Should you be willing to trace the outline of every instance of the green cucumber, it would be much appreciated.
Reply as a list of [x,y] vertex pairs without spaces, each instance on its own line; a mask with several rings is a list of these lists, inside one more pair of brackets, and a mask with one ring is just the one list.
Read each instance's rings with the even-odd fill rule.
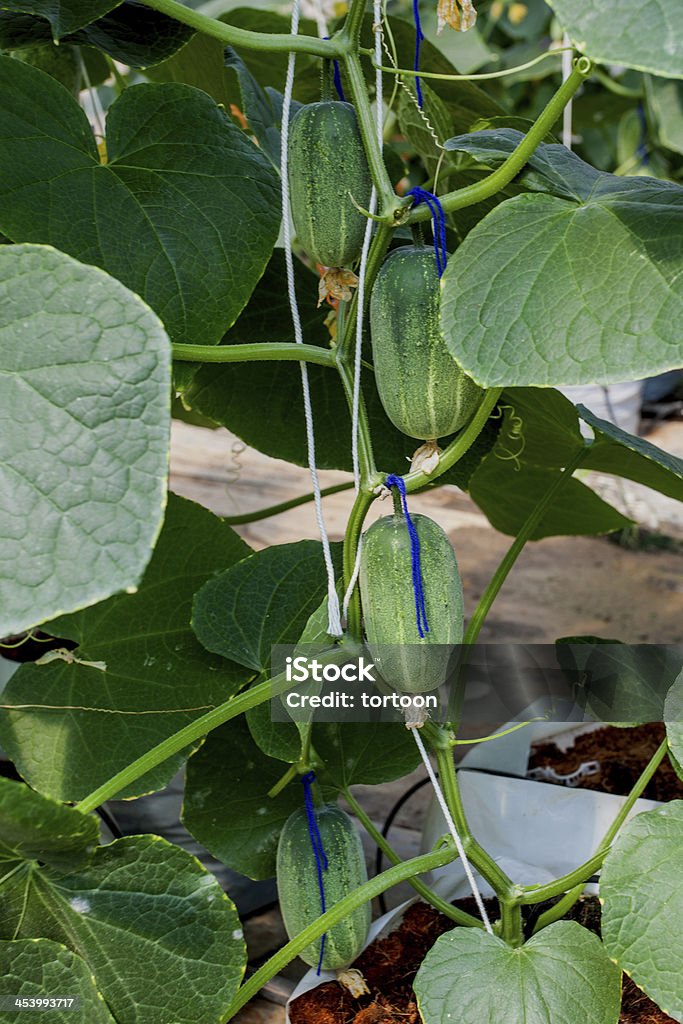
[[439,525],[428,517],[417,514],[411,516],[419,539],[422,576],[428,631],[421,639],[418,632],[413,584],[411,543],[404,514],[395,514],[378,519],[364,534],[361,555],[359,582],[366,638],[372,658],[383,678],[392,688],[404,693],[417,693],[435,689],[445,681],[452,646],[462,643],[464,628],[464,609],[462,585],[455,554],[448,538]]
[[365,232],[366,218],[354,207],[350,194],[361,206],[368,206],[372,183],[354,108],[346,102],[322,101],[301,107],[291,121],[288,154],[291,215],[298,240],[309,255],[317,262],[327,267],[347,267],[359,257]]
[[[292,939],[321,916],[321,903],[316,862],[312,847],[306,809],[302,807],[292,813],[285,823],[280,836],[277,853],[277,883],[280,906],[287,934]],[[315,807],[316,821],[329,867],[323,873],[326,908],[330,908],[365,882],[368,878],[362,844],[352,819],[334,803]],[[326,933],[322,969],[335,970],[348,966],[361,952],[366,942],[371,918],[370,903],[365,903]],[[318,967],[321,938],[298,954],[308,965]]]
[[453,434],[468,422],[482,400],[483,390],[464,372],[451,355],[441,334],[439,314],[440,283],[436,269],[433,249],[425,246],[406,246],[393,251],[380,268],[371,294],[370,325],[375,379],[381,401],[387,416],[402,433],[423,440],[433,440]]

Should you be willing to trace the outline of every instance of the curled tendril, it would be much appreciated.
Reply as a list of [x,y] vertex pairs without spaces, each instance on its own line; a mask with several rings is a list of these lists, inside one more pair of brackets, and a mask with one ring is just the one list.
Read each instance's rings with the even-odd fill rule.
[[[520,458],[526,447],[526,442],[523,431],[524,427],[523,418],[517,415],[515,408],[510,405],[501,405],[492,416],[492,419],[503,418],[504,413],[508,413],[495,451],[496,457],[502,461],[512,461],[515,465],[515,471],[519,472],[521,468]],[[518,443],[516,452],[500,442]]]
[[0,641],[0,649],[5,649],[9,650],[18,648],[30,641],[37,643],[50,643],[54,641],[53,636],[37,636],[31,629],[21,637],[18,641],[10,643]]

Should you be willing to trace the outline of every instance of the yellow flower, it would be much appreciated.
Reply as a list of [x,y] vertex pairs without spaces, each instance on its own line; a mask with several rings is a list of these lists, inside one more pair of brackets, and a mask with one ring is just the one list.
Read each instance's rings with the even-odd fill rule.
[[438,20],[438,30],[439,34],[447,24],[457,31],[466,31],[474,26],[477,15],[471,0],[438,0],[437,14]]

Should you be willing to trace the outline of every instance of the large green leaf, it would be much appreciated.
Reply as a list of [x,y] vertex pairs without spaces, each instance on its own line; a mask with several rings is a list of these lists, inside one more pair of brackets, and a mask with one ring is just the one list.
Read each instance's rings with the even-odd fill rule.
[[76,868],[89,859],[99,838],[99,826],[96,818],[37,794],[31,793],[25,784],[0,777],[0,862],[22,860],[39,860],[58,869]]
[[[23,939],[12,941],[0,941],[0,972],[6,992],[21,999],[44,999],[50,995],[67,996],[75,1000],[76,1005],[47,1011],[50,1024],[116,1024],[94,982],[91,971],[85,961],[61,944],[44,939]],[[3,1024],[25,1024],[28,1010],[19,1008],[14,1012],[7,1007],[2,1014]],[[4,997],[0,996],[0,1007]]]
[[[124,63],[136,67],[146,67],[167,59],[191,38],[192,30],[178,22],[146,7],[134,0],[126,0],[117,8],[78,30],[62,36],[61,45],[71,44],[94,47]],[[52,33],[49,23],[43,18],[0,11],[0,44],[5,48],[22,47],[52,40]]]
[[645,76],[646,94],[650,111],[655,123],[658,140],[661,145],[679,154],[683,154],[683,83],[650,76]]
[[412,735],[401,723],[332,723],[315,725],[313,736],[313,746],[324,759],[324,765],[319,771],[321,782],[325,788],[336,791],[357,784],[374,785],[400,778],[414,770],[420,761],[420,755]]
[[[584,445],[578,429],[578,417],[574,406],[556,391],[527,388],[507,390],[502,397],[503,423],[495,445],[473,473],[469,483],[470,494],[497,530],[515,536],[529,516],[558,478],[562,469]],[[565,480],[530,538],[535,540],[554,535],[600,534],[627,527],[631,522],[576,478]]]
[[47,241],[85,261],[100,265],[141,295],[158,311],[174,341],[217,343],[245,305],[270,256],[279,230],[280,208],[277,177],[268,159],[206,94],[187,86],[172,84],[130,86],[110,108],[107,120],[107,164],[102,164],[85,114],[51,78],[28,66],[0,56],[0,89],[4,97],[0,120],[0,230],[14,241]]
[[[429,80],[428,86],[445,104],[451,120],[451,130],[455,132],[466,132],[478,119],[498,116],[506,112],[497,102],[474,83],[467,81]],[[415,29],[413,23],[399,18],[391,18],[390,25],[396,48],[398,67],[413,67],[415,45]],[[421,63],[423,68],[435,73],[450,75],[457,74],[457,70],[443,52],[426,39],[421,46]],[[372,27],[372,16],[365,18],[363,30],[363,41],[366,46],[374,46],[374,35]],[[374,72],[369,61],[366,67],[367,78],[374,86]]]
[[309,618],[320,604],[327,590],[327,583],[321,543],[306,540],[295,543],[273,546],[255,553],[207,582],[196,595],[193,606],[192,625],[197,637],[206,649],[259,672],[266,671],[270,667],[272,645],[296,643]]
[[188,760],[183,808],[183,822],[192,835],[216,857],[232,868],[254,879],[274,877],[277,843],[283,824],[292,811],[303,805],[303,793],[300,785],[294,781],[273,799],[267,794],[285,772],[284,763],[266,756],[256,745],[244,720],[236,719],[213,731],[199,750]]
[[[683,311],[683,187],[646,177],[625,178],[598,172],[558,145],[542,145],[529,168],[534,186],[556,194],[523,194],[503,202],[477,224],[451,258],[443,279],[442,325],[451,353],[478,382],[487,386],[535,385],[540,386],[614,382],[643,377],[681,365],[681,347],[677,326]],[[482,134],[497,137],[505,152],[509,149],[510,129]]]
[[[0,410],[0,532],[3,566],[0,578],[0,635],[10,634],[102,599],[125,588],[134,589],[143,573],[160,527],[165,503],[170,415],[170,344],[159,320],[138,297],[99,269],[88,267],[46,246],[0,246]],[[68,99],[62,87],[45,78]],[[22,71],[26,65],[9,60]]]
[[40,16],[48,20],[56,39],[94,21],[117,6],[122,0],[3,0],[2,7],[6,10]]
[[667,696],[664,708],[664,719],[666,723],[667,735],[671,760],[679,775],[683,778],[683,672],[681,672],[673,683]]
[[[216,880],[187,852],[155,836],[136,836],[98,848],[89,863],[73,874],[18,860],[0,881],[0,937],[24,940],[46,938],[66,946],[86,962],[92,979],[118,1024],[194,1024],[197,1020],[218,1021],[223,1017],[244,973],[245,949],[236,911]],[[22,786],[25,803],[38,815],[43,812],[43,799]]]
[[[192,596],[210,576],[242,559],[250,550],[234,532],[204,508],[171,495],[165,525],[137,594],[119,596],[51,624],[52,633],[77,642],[76,658],[23,665],[4,690],[0,724],[0,741],[26,779],[38,790],[64,800],[78,800],[143,753],[237,691],[253,673],[208,652],[198,643],[190,627]],[[180,753],[135,782],[122,795],[139,795],[165,785],[183,761]]]
[[576,47],[597,62],[621,65],[651,72],[668,77],[683,78],[683,36],[680,31],[680,0],[602,0],[547,0]]
[[578,411],[582,419],[594,429],[595,437],[583,466],[634,480],[679,501],[683,501],[683,460],[639,437],[630,434],[608,421],[600,419],[583,406],[579,404]]
[[519,948],[511,948],[502,939],[471,928],[457,928],[440,937],[425,958],[415,980],[414,986],[423,1024],[447,1024],[455,1019],[461,1024],[480,1024],[485,1021],[513,1024],[584,1024],[589,1019],[592,1024],[616,1024],[619,1017],[621,994],[620,972],[609,960],[598,937],[575,922],[558,922],[544,929]]
[[[197,374],[184,399],[193,409],[232,430],[247,443],[272,456],[305,466],[308,462],[300,367],[289,362],[253,363],[206,365]],[[330,368],[310,364],[308,368],[315,428],[317,465],[322,468],[351,470],[351,425],[348,407],[338,375]],[[293,336],[282,250],[276,250],[246,309],[224,340],[228,344],[271,341],[292,342]],[[381,405],[372,372],[366,369],[363,373],[363,386],[370,427],[376,449],[381,454],[382,468],[390,472],[404,472],[407,458],[415,451],[417,442],[397,431],[387,418]],[[297,262],[296,271],[297,292],[305,340],[310,344],[328,345],[330,340],[324,321],[329,309],[316,309],[318,280],[315,275]],[[487,427],[461,462],[439,480],[465,488],[472,472],[492,445],[496,429]]]
[[639,814],[623,827],[604,864],[600,882],[600,895],[603,902],[602,929],[603,940],[610,956],[674,1021],[683,1022],[683,945],[680,941],[680,930],[683,917],[683,801],[676,800],[657,809]]
[[680,672],[683,656],[674,646],[650,644],[626,644],[593,636],[572,636],[558,640],[556,649],[559,663],[574,689],[576,700],[594,719],[622,726],[663,721],[665,700],[674,681]]

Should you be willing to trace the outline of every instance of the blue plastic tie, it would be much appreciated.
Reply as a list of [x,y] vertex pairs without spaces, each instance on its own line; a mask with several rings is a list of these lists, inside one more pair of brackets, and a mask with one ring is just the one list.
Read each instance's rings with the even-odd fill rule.
[[[315,814],[315,809],[311,787],[316,778],[315,773],[311,771],[302,776],[301,781],[304,788],[304,798],[308,824],[309,835],[316,863],[318,884],[321,901],[321,915],[326,912],[326,903],[323,874],[328,868],[328,861],[323,846]],[[324,933],[321,940],[320,954],[317,969],[317,975],[321,974],[326,935]]]
[[438,197],[432,193],[417,186],[408,191],[407,195],[414,195],[414,205],[416,206],[423,202],[427,204],[430,210],[432,218],[433,238],[438,276],[441,278],[446,268],[448,254],[447,250],[445,213]]
[[[339,100],[345,103],[345,97],[341,78],[340,65],[338,60],[333,60],[333,83]],[[329,40],[330,36],[325,36],[324,39]]]
[[[425,37],[422,30],[419,9],[419,0],[413,0],[413,11],[416,35],[415,54],[413,68],[415,72],[419,72],[420,68],[420,52],[421,44]],[[420,78],[416,77],[415,81],[418,106],[421,111],[423,106],[423,96]]]
[[395,486],[398,490],[401,498],[401,503],[406,522],[411,544],[412,578],[415,601],[417,630],[422,640],[429,631],[426,613],[421,564],[420,543],[416,528],[410,515],[407,504],[407,495],[405,483],[402,477],[391,474],[386,479],[386,486],[390,488]]

